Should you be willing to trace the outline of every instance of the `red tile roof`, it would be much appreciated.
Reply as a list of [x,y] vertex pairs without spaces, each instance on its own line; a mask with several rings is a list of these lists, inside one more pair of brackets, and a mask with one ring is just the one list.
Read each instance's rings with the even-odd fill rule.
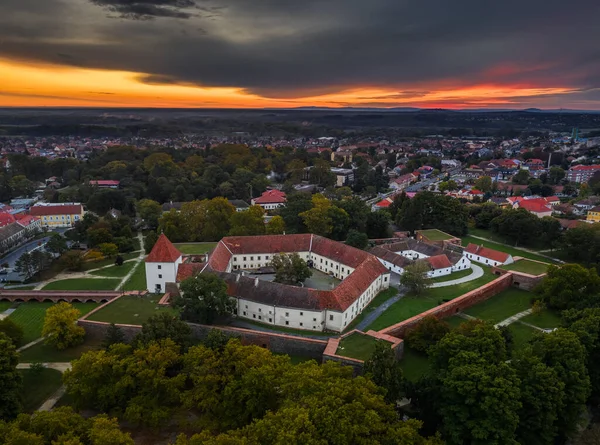
[[283,203],[286,202],[286,195],[284,192],[277,190],[267,190],[259,197],[253,200],[255,204]]
[[161,234],[158,239],[145,261],[148,262],[174,262],[182,256],[181,252],[176,248],[164,234]]
[[533,199],[518,201],[519,208],[523,208],[533,213],[542,213],[551,212],[552,210],[550,206],[546,202],[543,198],[538,199]]
[[486,258],[495,261],[503,263],[509,259],[510,255],[503,252],[497,251],[483,246],[470,243],[465,250],[466,252]]
[[194,276],[202,270],[206,264],[204,263],[182,263],[178,265],[176,281],[180,282],[186,279]]
[[40,218],[38,217],[33,216],[29,215],[18,214],[17,217],[17,221],[21,226],[26,227],[35,222],[40,220]]
[[440,254],[442,255],[438,255],[426,258],[427,261],[431,266],[434,270],[443,269],[452,267],[452,264],[448,258],[445,254]]
[[83,209],[80,203],[73,205],[36,205],[30,208],[30,214],[33,216],[62,215],[79,215],[83,213]]
[[600,165],[578,165],[573,167],[572,166],[571,170],[578,171],[591,171],[600,169]]
[[392,203],[393,201],[388,198],[385,199],[377,203],[376,206],[380,208],[385,208],[389,207]]
[[118,186],[120,185],[120,181],[116,180],[90,180],[89,183],[90,185],[99,186]]
[[16,219],[12,214],[8,213],[0,213],[0,227],[3,227],[16,221]]

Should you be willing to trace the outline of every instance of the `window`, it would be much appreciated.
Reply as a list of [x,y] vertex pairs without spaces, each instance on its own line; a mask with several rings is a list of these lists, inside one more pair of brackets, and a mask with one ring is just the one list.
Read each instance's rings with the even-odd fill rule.
[[285,324],[288,325],[289,325],[289,321],[285,321]]
[[254,259],[253,255],[252,257],[251,255],[250,260],[253,261]]
[[163,267],[160,265],[157,266],[159,270]]
[[260,261],[261,260],[261,256],[258,256],[257,259],[258,260]]
[[388,277],[385,277],[384,280],[386,283],[388,281]]
[[272,322],[272,318],[269,318],[269,322]]
[[315,322],[318,320],[315,318],[313,318],[313,321]]
[[261,320],[262,320],[262,316],[259,315],[258,319]]
[[300,316],[303,316],[303,312],[300,312]]
[[248,305],[245,305],[245,308],[248,309]]
[[253,318],[256,319],[256,314],[253,314]]
[[234,257],[233,260],[235,262],[237,262],[237,257]]
[[272,313],[271,309],[270,311],[269,309],[269,315],[273,314]]
[[245,312],[244,310],[243,315],[246,316],[246,311]]
[[245,262],[247,258],[244,256],[243,259]]
[[261,307],[260,309],[259,307],[258,312],[262,312]]
[[162,278],[162,274],[159,274],[158,277],[160,280]]
[[289,317],[289,312],[286,312],[285,315],[287,317]]
[[330,321],[333,321],[333,315],[330,315],[330,319],[329,317]]
[[303,326],[303,324],[304,323],[300,322],[300,326]]

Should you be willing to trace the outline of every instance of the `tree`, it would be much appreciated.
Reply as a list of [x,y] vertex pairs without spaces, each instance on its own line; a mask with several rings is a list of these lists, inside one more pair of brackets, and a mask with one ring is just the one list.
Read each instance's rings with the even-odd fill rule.
[[230,228],[230,221],[231,217],[236,211],[232,204],[230,204],[226,198],[218,197],[211,200],[206,203],[206,216],[202,233],[203,240],[208,241],[217,241],[226,236]]
[[79,310],[75,308],[70,304],[65,302],[61,302],[52,306],[46,310],[42,332],[42,336],[45,337],[45,343],[55,347],[59,350],[63,350],[81,343],[85,335],[85,330],[76,324],[81,314]]
[[460,236],[467,233],[469,214],[467,207],[458,200],[449,196],[441,195],[436,195],[430,192],[421,192],[411,199],[408,199],[403,202],[402,207],[398,212],[395,221],[402,229],[411,231],[430,228],[436,228],[440,230]]
[[231,217],[231,228],[228,235],[235,236],[246,236],[265,235],[265,226],[264,217],[265,213],[262,207],[253,204],[248,210],[240,212],[235,212]]
[[335,185],[337,179],[335,174],[331,172],[331,168],[329,162],[321,159],[316,159],[313,166],[310,170],[309,178],[310,184],[315,184],[319,186],[324,188]]
[[367,236],[371,239],[380,239],[389,237],[390,233],[389,225],[391,218],[390,214],[384,210],[380,210],[378,211],[369,213],[367,218],[366,229]]
[[386,402],[394,404],[402,398],[404,380],[402,368],[388,342],[380,341],[376,345],[372,355],[364,364],[364,373],[368,376],[379,386],[386,390],[385,398]]
[[14,417],[19,413],[21,405],[20,400],[20,395],[22,380],[21,375],[17,369],[18,359],[19,356],[11,339],[0,331],[0,419],[10,419]]
[[166,339],[170,339],[176,344],[185,349],[191,344],[191,330],[189,326],[178,318],[166,312],[161,312],[150,317],[147,321],[142,324],[142,329],[136,338],[135,343],[139,345],[147,345],[151,343]]
[[548,182],[552,185],[558,185],[563,180],[566,175],[566,173],[562,168],[558,167],[551,167],[548,174]]
[[152,249],[158,240],[158,235],[156,232],[152,231],[148,233],[144,239],[144,249],[146,254],[149,254]]
[[329,236],[333,229],[333,223],[329,213],[329,211],[332,205],[330,201],[321,194],[315,194],[312,198],[312,208],[309,210],[304,212],[299,215],[302,219],[309,232],[312,233],[323,236]]
[[286,167],[286,171],[289,176],[289,180],[294,184],[299,184],[302,180],[305,173],[306,163],[299,159],[294,159],[288,163]]
[[182,295],[175,300],[174,306],[180,309],[181,319],[196,323],[211,324],[218,318],[232,314],[235,308],[235,301],[231,299],[227,293],[227,286],[225,282],[215,274],[202,274],[195,277],[184,280],[181,284]]
[[273,255],[270,265],[275,269],[275,276],[274,281],[278,283],[297,285],[303,282],[312,275],[312,272],[305,261],[300,257],[298,253],[295,252],[290,254],[279,254]]
[[116,244],[112,243],[103,243],[98,246],[103,256],[109,258],[114,256],[118,254],[119,250]]
[[158,221],[163,212],[162,211],[162,206],[157,202],[153,200],[149,199],[143,199],[137,202],[136,209],[140,216],[146,223],[151,229],[156,229],[159,223]]
[[521,169],[513,176],[512,181],[513,184],[522,185],[526,185],[528,182],[530,177],[529,172],[528,170]]
[[490,228],[491,222],[493,219],[503,214],[503,210],[499,207],[492,203],[486,203],[479,206],[472,206],[470,210],[474,211],[475,226],[478,228],[482,228],[486,229]]
[[105,227],[101,227],[95,228],[93,227],[87,230],[87,236],[90,247],[95,247],[101,244],[106,243],[111,243],[113,240],[113,236],[109,229]]
[[355,230],[350,230],[347,237],[346,242],[347,245],[361,249],[365,249],[368,245],[368,238],[367,234],[359,232]]
[[417,325],[406,334],[404,338],[407,345],[412,349],[422,352],[427,352],[431,347],[436,345],[446,334],[450,332],[450,327],[447,323],[432,316],[427,316],[420,321]]
[[281,216],[277,215],[272,217],[270,221],[266,225],[266,233],[270,235],[280,234],[284,234],[285,230],[285,221]]
[[115,265],[118,266],[122,266],[124,264],[124,260],[123,256],[119,255],[117,255],[117,257],[115,259]]
[[109,349],[113,344],[124,343],[125,341],[125,336],[122,330],[113,323],[110,323],[108,328],[104,339],[101,346],[105,349]]
[[538,237],[541,227],[539,218],[523,208],[505,210],[502,214],[491,221],[490,226],[493,231],[510,239],[515,242],[515,245],[524,243],[525,244],[530,243]]
[[492,189],[492,178],[488,176],[482,176],[475,181],[474,188],[479,190],[484,193],[489,193]]
[[89,432],[89,436],[91,445],[134,445],[134,441],[129,434],[120,431],[118,422],[116,418],[109,418],[105,413],[92,418],[92,425]]
[[598,297],[600,293],[600,278],[595,269],[587,269],[580,265],[576,264],[568,264],[561,267],[554,266],[550,266],[547,272],[547,276],[538,287],[536,291],[548,307],[559,310],[574,308],[584,308],[598,303]]
[[567,325],[569,331],[575,333],[586,351],[586,364],[592,388],[592,402],[595,403],[600,399],[600,370],[596,364],[600,358],[600,308],[587,308],[583,310],[572,309],[562,313]]
[[[82,269],[84,261],[84,254],[79,251],[69,251],[62,256],[61,260],[67,269],[74,271],[78,271]],[[98,252],[99,256],[101,254]]]
[[15,271],[22,275],[27,279],[31,278],[36,272],[32,258],[30,253],[24,252],[15,263]]
[[559,221],[555,218],[549,217],[544,217],[540,219],[540,234],[545,246],[549,246],[553,248],[557,245],[561,237],[562,233],[562,228]]
[[280,215],[284,220],[286,229],[290,233],[305,233],[307,230],[304,220],[301,215],[305,212],[309,211],[312,207],[311,195],[306,193],[297,193],[288,196],[285,207],[279,209],[278,211]]
[[438,190],[443,193],[447,191],[451,191],[458,190],[458,184],[453,180],[449,180],[447,181],[443,181],[439,183]]
[[50,238],[46,244],[45,249],[51,253],[58,255],[62,255],[64,253],[68,250],[66,239],[58,233],[54,233]]
[[10,338],[15,346],[18,346],[21,342],[23,338],[24,334],[23,328],[12,320],[11,318],[5,318],[0,321],[0,333],[6,334],[5,335]]
[[428,289],[431,284],[431,280],[427,274],[431,270],[429,264],[423,260],[419,260],[414,263],[409,265],[404,268],[404,271],[400,278],[400,283],[408,288],[414,295],[421,295]]

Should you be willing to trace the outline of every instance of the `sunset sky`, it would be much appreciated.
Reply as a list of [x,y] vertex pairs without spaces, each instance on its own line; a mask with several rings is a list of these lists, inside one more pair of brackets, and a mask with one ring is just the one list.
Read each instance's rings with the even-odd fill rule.
[[0,0],[0,106],[189,107],[287,107],[310,106],[488,108],[541,108],[600,109],[600,0],[515,0],[493,1],[469,0],[53,0]]

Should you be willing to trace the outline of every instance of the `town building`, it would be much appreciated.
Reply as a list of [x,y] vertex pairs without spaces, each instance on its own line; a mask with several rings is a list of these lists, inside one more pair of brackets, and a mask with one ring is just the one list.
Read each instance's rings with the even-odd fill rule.
[[251,199],[251,205],[257,205],[261,206],[264,210],[273,210],[285,206],[286,200],[286,194],[280,190],[272,189],[264,192],[260,197]]
[[181,253],[168,239],[165,234],[161,234],[150,253],[145,260],[146,278],[148,291],[154,293],[160,293],[165,291],[166,287],[166,283],[175,283],[177,278],[178,268],[182,261],[183,257]]
[[596,206],[589,210],[588,210],[586,218],[587,221],[596,222],[600,222],[600,206]]
[[354,169],[338,168],[331,168],[330,171],[336,175],[336,187],[348,186],[354,183]]
[[587,183],[596,172],[600,171],[600,165],[577,165],[570,168],[566,173],[566,179],[571,182],[583,183]]
[[120,182],[121,181],[115,180],[90,180],[89,183],[90,186],[101,188],[106,188],[115,189],[119,188]]
[[512,207],[514,209],[522,208],[541,218],[552,215],[554,207],[560,204],[560,199],[555,196],[550,197],[510,197],[506,199]]
[[393,179],[389,182],[389,186],[391,189],[400,191],[405,189],[410,186],[412,182],[416,181],[418,177],[412,173],[408,173],[397,178]]
[[71,227],[83,218],[84,212],[83,206],[79,203],[39,203],[30,208],[30,215],[41,219],[41,226],[49,228],[64,227]]
[[470,260],[490,266],[497,266],[510,264],[514,262],[512,255],[479,245],[470,243],[465,250],[465,254]]

